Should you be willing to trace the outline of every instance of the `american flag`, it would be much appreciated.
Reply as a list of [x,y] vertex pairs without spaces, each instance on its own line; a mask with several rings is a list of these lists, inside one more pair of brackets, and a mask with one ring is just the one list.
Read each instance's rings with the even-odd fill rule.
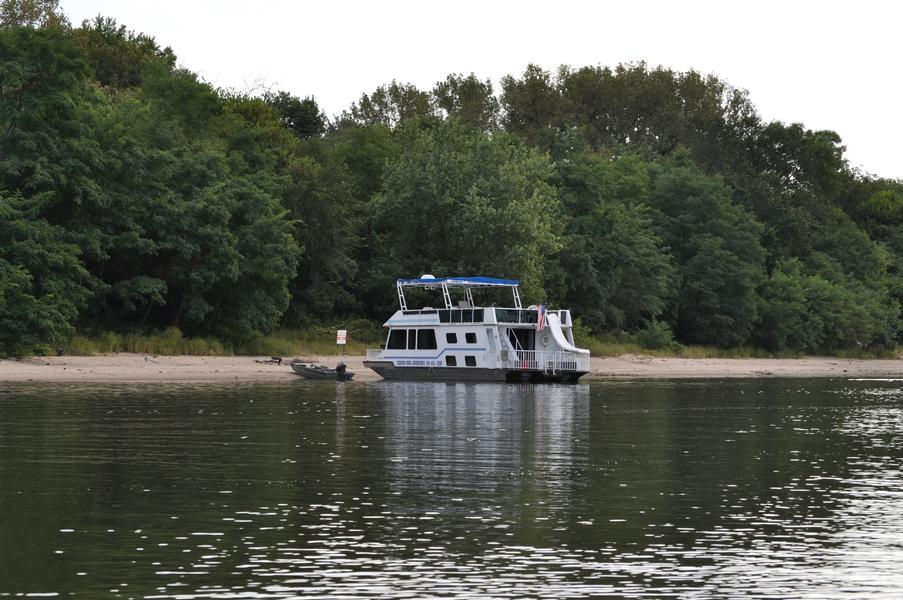
[[538,310],[538,315],[537,328],[540,332],[544,329],[546,322],[546,304],[541,304]]

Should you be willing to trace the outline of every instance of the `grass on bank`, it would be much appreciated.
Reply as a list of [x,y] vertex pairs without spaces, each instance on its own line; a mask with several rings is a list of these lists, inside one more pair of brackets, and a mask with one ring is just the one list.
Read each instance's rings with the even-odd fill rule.
[[[343,352],[348,355],[363,355],[368,348],[377,348],[385,342],[385,330],[377,323],[360,319],[343,324],[312,327],[300,330],[283,329],[264,336],[258,336],[233,342],[226,342],[210,337],[185,338],[180,330],[173,327],[160,332],[146,334],[105,332],[92,336],[77,336],[61,349],[64,354],[85,356],[121,352],[166,355],[193,355],[226,356],[234,355],[269,356],[338,355],[343,349],[335,344],[336,330],[340,328],[347,329],[349,338]],[[592,335],[578,324],[576,334],[577,345],[589,349],[593,357],[610,357],[626,354],[697,359],[710,358],[795,358],[803,355],[789,352],[777,353],[747,346],[726,349],[713,346],[685,346],[675,343],[669,331],[656,330],[630,335],[626,334]],[[847,350],[830,353],[843,358],[903,358],[903,347],[885,350]],[[34,354],[56,354],[48,347],[35,349]]]
[[[690,359],[723,358],[741,359],[746,358],[800,358],[808,354],[788,351],[780,352],[773,352],[760,348],[749,346],[726,348],[698,345],[677,345],[660,348],[645,347],[636,341],[612,336],[600,336],[596,337],[578,337],[576,341],[578,346],[589,349],[593,357],[612,357],[628,354],[665,358],[686,358]],[[816,355],[853,359],[873,359],[877,358],[888,359],[903,358],[903,347],[898,346],[894,349],[855,349],[841,350],[828,353],[819,353]]]
[[[148,334],[105,332],[94,336],[75,336],[61,349],[64,354],[86,356],[120,352],[165,355],[190,355],[229,356],[233,355],[266,356],[330,355],[342,353],[342,348],[336,344],[336,329],[347,328],[349,340],[344,349],[344,354],[355,355],[364,354],[367,348],[378,347],[384,340],[381,326],[367,321],[356,321],[351,324],[333,327],[321,326],[298,330],[278,330],[264,336],[257,336],[232,342],[222,341],[212,337],[185,338],[179,328],[171,327],[161,332]],[[37,352],[50,354],[49,347],[46,352]]]

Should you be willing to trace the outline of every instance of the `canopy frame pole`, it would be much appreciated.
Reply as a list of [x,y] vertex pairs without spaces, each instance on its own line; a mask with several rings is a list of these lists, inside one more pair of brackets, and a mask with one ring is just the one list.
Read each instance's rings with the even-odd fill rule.
[[399,281],[397,284],[397,290],[399,301],[400,306],[402,310],[407,310],[406,302],[405,297],[403,291],[403,286]]
[[475,306],[471,288],[467,287],[466,289],[465,287],[465,296],[469,306],[471,308]]

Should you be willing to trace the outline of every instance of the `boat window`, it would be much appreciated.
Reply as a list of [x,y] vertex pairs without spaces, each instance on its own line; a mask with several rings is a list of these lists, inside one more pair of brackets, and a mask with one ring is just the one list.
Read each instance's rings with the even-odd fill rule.
[[472,332],[468,332],[466,333],[465,334],[465,339],[466,343],[471,344],[476,344],[477,340],[476,333]]
[[432,329],[419,329],[417,339],[418,344],[417,348],[420,350],[432,350],[437,349],[437,345],[435,331]]
[[405,349],[406,343],[407,330],[403,329],[392,329],[389,334],[387,345],[387,349]]
[[484,313],[483,309],[464,309],[459,308],[450,310],[446,309],[437,311],[440,323],[458,323],[483,322],[484,317]]
[[498,322],[513,323],[517,323],[519,316],[519,311],[512,309],[506,309],[496,308],[495,311]]
[[448,366],[452,367],[457,366],[456,356],[447,355],[445,358],[446,366]]
[[475,356],[471,356],[467,355],[469,356],[465,356],[465,365],[471,367],[475,367],[476,365],[476,361]]
[[416,329],[409,329],[407,336],[407,349],[412,350],[416,349]]
[[457,337],[456,333],[446,333],[446,340],[448,344],[456,344],[457,342]]

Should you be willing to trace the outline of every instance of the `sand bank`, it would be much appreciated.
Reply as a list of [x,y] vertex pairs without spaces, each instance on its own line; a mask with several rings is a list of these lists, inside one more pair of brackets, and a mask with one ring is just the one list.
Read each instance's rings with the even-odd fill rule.
[[[269,381],[292,380],[297,378],[286,364],[278,365],[264,363],[265,357],[154,356],[124,353],[89,357],[38,357],[20,360],[0,360],[0,381],[74,382],[237,381]],[[887,359],[869,360],[814,357],[795,359],[703,359],[655,358],[633,355],[624,355],[619,357],[593,358],[591,362],[591,374],[583,379],[628,378],[720,378],[755,377],[834,377],[903,378],[903,359],[891,360]],[[342,359],[355,374],[355,381],[379,381],[379,376],[362,366],[363,356],[302,356],[302,360],[333,366]]]

